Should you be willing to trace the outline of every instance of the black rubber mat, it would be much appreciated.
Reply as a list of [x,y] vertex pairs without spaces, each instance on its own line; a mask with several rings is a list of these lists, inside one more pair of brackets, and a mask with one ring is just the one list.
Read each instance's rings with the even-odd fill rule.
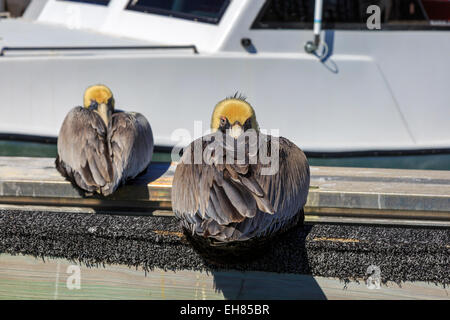
[[139,266],[147,270],[158,268],[166,270],[209,270],[226,269],[309,274],[317,276],[336,277],[342,280],[365,279],[369,266],[376,266],[380,269],[382,282],[425,281],[447,285],[450,281],[450,229],[412,228],[376,226],[332,225],[319,224],[295,227],[281,236],[268,242],[261,255],[251,261],[239,262],[218,265],[211,263],[210,259],[196,252],[183,233],[174,217],[121,216],[116,215],[37,212],[0,211],[0,252],[12,254],[25,254],[43,258],[56,257],[64,258],[91,266],[107,264],[122,264],[130,266]]

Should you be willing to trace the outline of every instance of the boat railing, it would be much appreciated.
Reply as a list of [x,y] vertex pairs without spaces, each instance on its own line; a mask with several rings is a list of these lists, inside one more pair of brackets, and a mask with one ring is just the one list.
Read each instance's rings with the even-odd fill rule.
[[184,50],[188,49],[192,50],[195,55],[199,53],[195,45],[163,45],[161,46],[65,46],[57,47],[59,46],[39,47],[12,47],[6,46],[0,49],[0,56],[4,56],[6,52],[22,52],[45,51],[102,51],[125,50]]

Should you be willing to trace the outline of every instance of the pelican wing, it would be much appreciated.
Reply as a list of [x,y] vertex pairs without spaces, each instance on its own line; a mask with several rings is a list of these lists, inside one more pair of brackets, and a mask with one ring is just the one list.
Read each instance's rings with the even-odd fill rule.
[[[195,141],[185,150],[176,170],[173,181],[173,208],[175,213],[181,216],[192,217],[199,211],[202,218],[215,220],[220,224],[227,224],[241,221],[256,214],[257,203],[253,195],[257,197],[264,197],[255,179],[248,173],[249,165],[226,164],[225,159],[225,152],[218,153],[219,149],[215,149],[214,134]],[[207,155],[203,162],[203,154]],[[199,149],[200,153],[195,154]]]
[[[244,164],[233,163],[229,164],[218,163],[217,159],[224,155],[211,152],[208,157],[208,149],[214,144],[209,142],[209,138],[198,140],[193,142],[185,151],[176,170],[173,182],[172,197],[173,212],[181,219],[185,227],[200,235],[211,236],[219,240],[244,240],[259,232],[267,232],[274,229],[281,221],[290,219],[298,213],[305,203],[309,182],[309,167],[302,151],[286,139],[280,137],[280,166],[278,171],[271,175],[262,175],[265,167],[270,166],[270,162],[264,166],[259,160],[254,164],[248,161]],[[201,164],[195,164],[194,151],[199,148],[200,143],[204,154],[205,161]],[[269,223],[271,225],[260,225]]]
[[[276,213],[276,224],[282,224],[290,220],[301,211],[306,203],[309,190],[310,176],[310,171],[308,162],[306,157],[302,150],[286,138],[280,137],[278,139],[279,153],[278,164],[274,167],[279,169],[273,174],[267,175],[263,174],[264,169],[270,172],[268,169],[273,163],[269,163],[264,165],[259,163],[255,168],[255,177],[258,182],[268,197],[269,201]],[[270,232],[271,228],[275,227],[274,223],[264,232]],[[268,146],[273,137],[269,137]]]
[[103,121],[96,113],[81,107],[76,107],[69,112],[64,121],[60,130],[57,143],[58,151],[58,156],[56,160],[56,167],[61,173],[81,188],[87,191],[92,192],[96,191],[101,192],[102,188],[113,180],[113,174],[112,165],[108,157],[107,131]]
[[151,128],[149,123],[143,115],[139,113],[118,112],[113,114],[108,135],[115,173],[115,184],[114,188],[123,183],[128,179],[132,179],[145,170],[149,164],[151,160],[153,152],[153,137]]

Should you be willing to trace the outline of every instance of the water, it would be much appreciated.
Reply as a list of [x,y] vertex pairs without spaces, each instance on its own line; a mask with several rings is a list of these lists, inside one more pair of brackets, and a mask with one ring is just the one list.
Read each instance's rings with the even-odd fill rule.
[[5,156],[28,157],[56,157],[57,154],[56,145],[52,144],[41,143],[25,142],[3,141],[0,140],[0,156]]
[[[4,141],[0,140],[0,156],[21,157],[45,157],[56,158],[57,154],[57,149],[56,144],[44,143],[33,142],[11,141]],[[163,153],[159,153],[155,152],[153,156],[152,161],[159,162],[170,162],[170,154]]]
[[391,156],[375,156],[332,158],[315,158],[307,157],[311,166],[328,166],[351,167],[381,168],[404,169],[436,170],[450,170],[450,154],[432,154],[428,155],[413,155]]
[[[382,168],[405,169],[443,170],[450,170],[450,154],[432,154],[428,155],[415,155],[393,156],[380,156],[330,157],[325,158],[307,157],[311,166],[330,166],[353,167]],[[57,153],[56,145],[52,144],[32,142],[4,141],[0,141],[0,156],[40,157],[56,157]],[[152,161],[159,162],[171,162],[170,153],[164,152],[155,152]]]

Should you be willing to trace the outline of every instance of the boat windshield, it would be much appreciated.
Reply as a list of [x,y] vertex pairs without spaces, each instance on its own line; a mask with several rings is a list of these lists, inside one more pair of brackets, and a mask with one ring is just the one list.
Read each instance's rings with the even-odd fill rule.
[[[347,0],[343,1],[333,0],[323,0],[323,29],[352,29],[367,30],[367,21],[374,11],[370,7],[378,7],[381,23],[381,29],[388,30],[419,30],[450,29],[450,0]],[[265,4],[251,28],[258,29],[311,29],[313,25],[315,1],[311,0],[266,0]]]
[[227,7],[231,0],[130,0],[126,8],[127,10],[131,10],[164,15],[204,22],[218,24]]

